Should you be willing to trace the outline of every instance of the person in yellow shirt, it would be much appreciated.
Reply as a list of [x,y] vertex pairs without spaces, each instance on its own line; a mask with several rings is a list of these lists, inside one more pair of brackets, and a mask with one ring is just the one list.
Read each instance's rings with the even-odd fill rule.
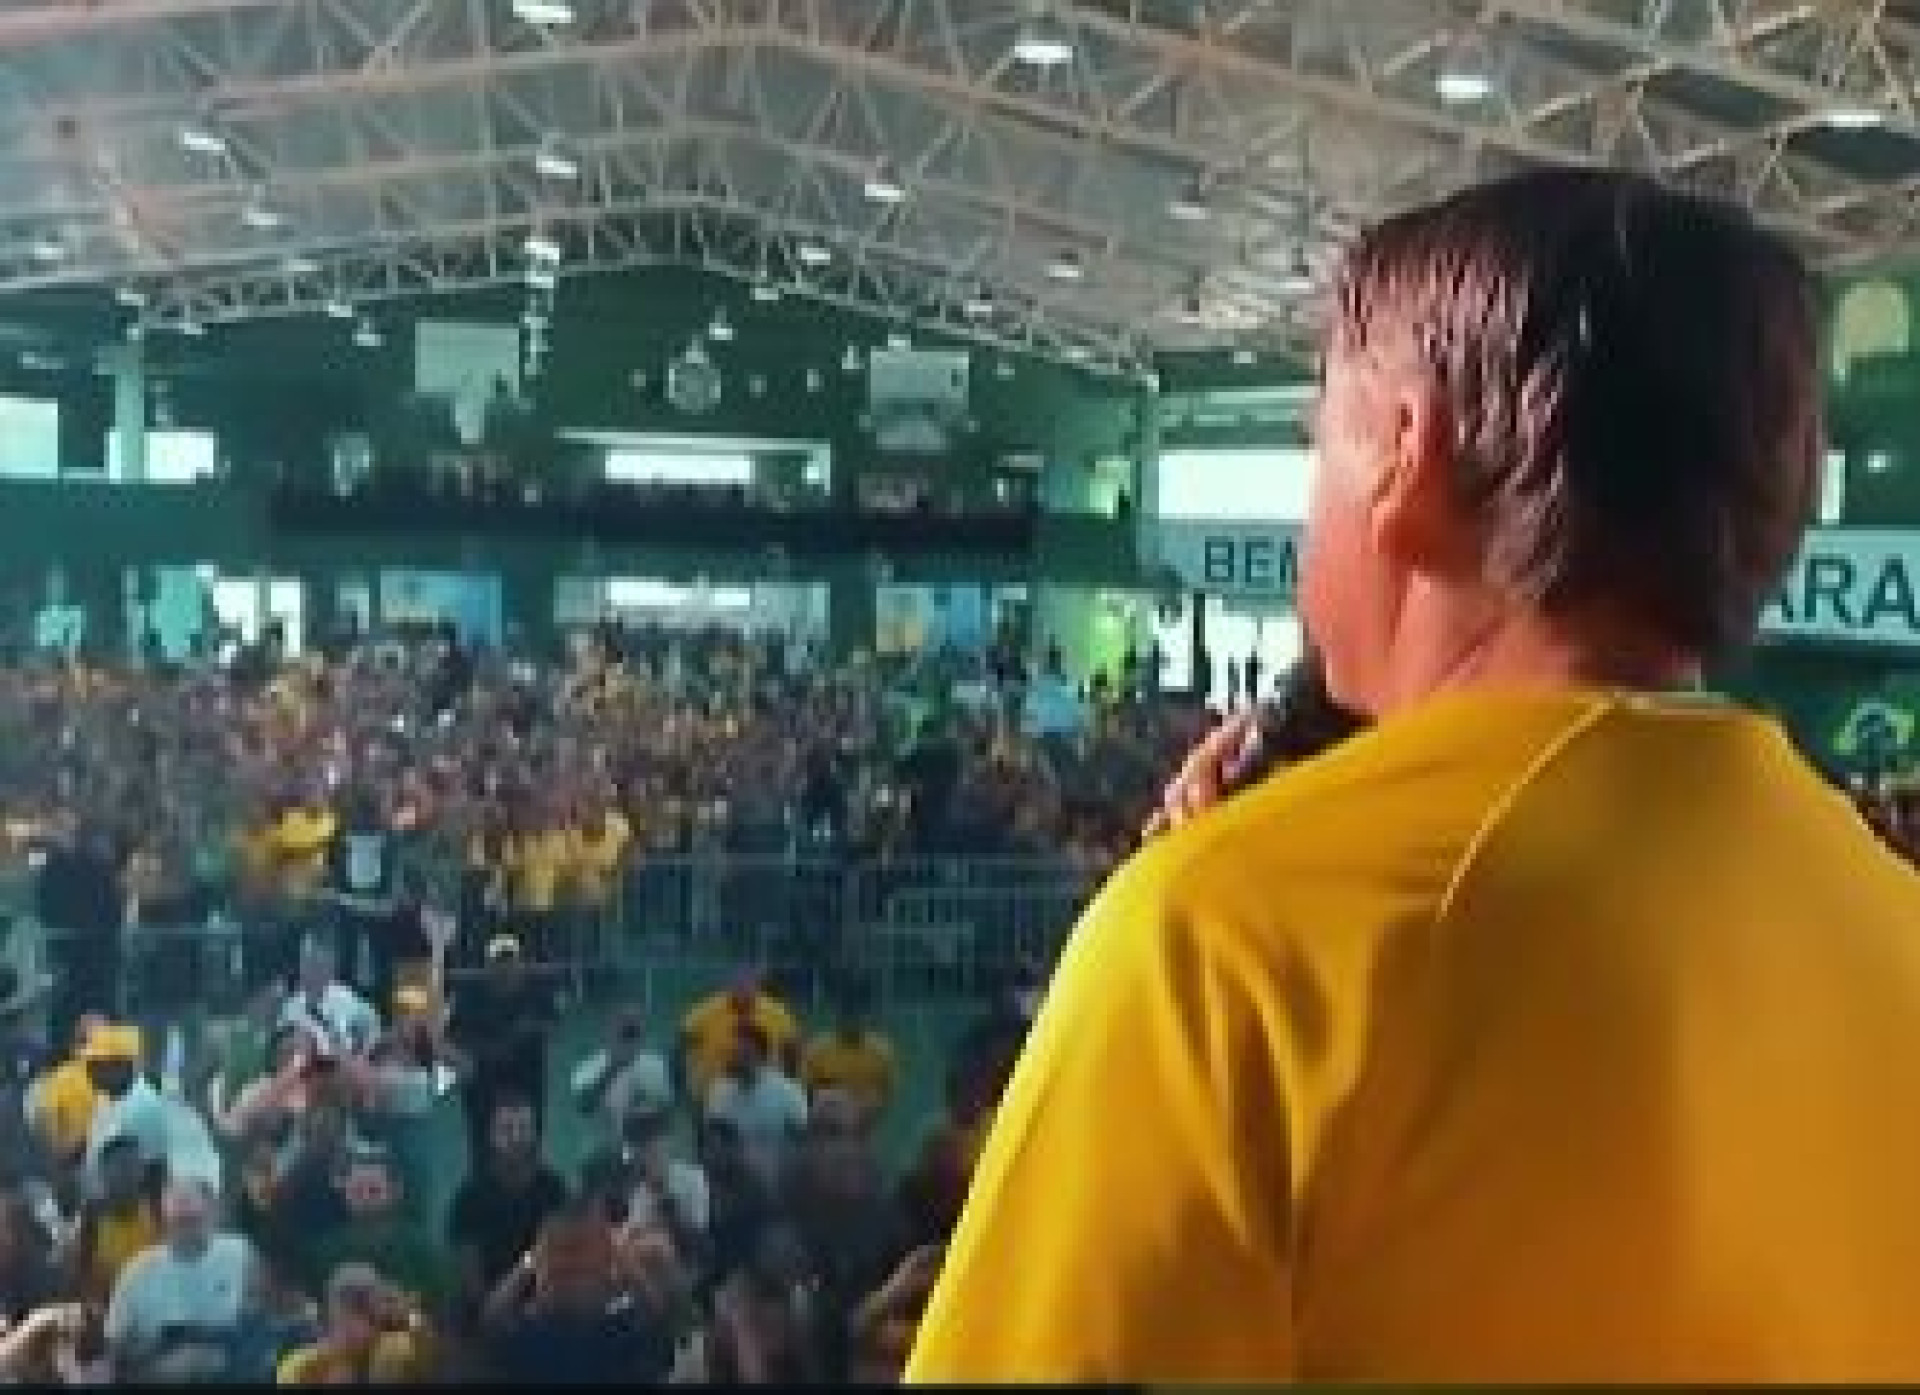
[[1691,690],[1708,663],[1747,642],[1800,545],[1821,458],[1817,297],[1794,251],[1738,212],[1627,175],[1549,170],[1468,191],[1366,233],[1336,277],[1300,598],[1334,700],[1375,724],[1157,839],[1106,886],[1071,938],[995,1123],[909,1361],[910,1381],[1902,1382],[1920,1378],[1920,1114],[1920,883],[1767,720]]
[[278,1366],[274,1383],[287,1385],[387,1384],[420,1382],[429,1374],[430,1340],[426,1323],[410,1302],[371,1267],[361,1264],[344,1264],[335,1270],[328,1283],[325,1332],[320,1341],[288,1353]]
[[808,1043],[801,1059],[801,1082],[813,1099],[828,1091],[844,1094],[858,1106],[867,1124],[877,1119],[892,1099],[897,1081],[896,1053],[892,1042],[870,1022],[870,995],[865,984],[855,982],[843,987],[837,1022],[832,1030],[816,1034]]
[[330,845],[338,829],[338,821],[333,811],[319,798],[297,798],[284,802],[268,828],[266,840],[280,893],[292,899],[314,895],[324,878]]
[[569,830],[568,859],[569,917],[575,922],[574,937],[579,973],[583,978],[589,966],[605,962],[610,933],[616,928],[626,856],[632,840],[632,827],[604,793],[583,801]]
[[84,1154],[94,1118],[104,1099],[90,1078],[84,1050],[88,1037],[108,1023],[103,1015],[90,1012],[78,1021],[69,1055],[30,1084],[24,1101],[27,1117],[37,1138],[53,1158],[66,1165],[77,1165]]
[[787,1005],[765,988],[762,976],[756,970],[743,973],[729,990],[699,999],[683,1018],[674,1053],[675,1074],[684,1097],[697,1103],[704,1101],[713,1082],[730,1067],[738,1052],[741,1028],[750,1026],[757,1029],[767,1045],[769,1058],[789,1075],[795,1070],[801,1033],[798,1020]]

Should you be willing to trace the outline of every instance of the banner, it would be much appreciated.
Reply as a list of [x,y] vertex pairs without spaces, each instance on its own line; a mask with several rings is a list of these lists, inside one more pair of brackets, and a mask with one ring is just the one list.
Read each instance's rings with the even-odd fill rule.
[[[1824,528],[1812,531],[1784,581],[1762,613],[1761,629],[1769,637],[1825,639],[1877,645],[1920,647],[1920,530]],[[1292,602],[1298,588],[1300,529],[1296,524],[1256,520],[1161,520],[1150,527],[1159,565],[1174,572],[1186,589],[1229,598]]]
[[1813,638],[1892,646],[1920,646],[1920,596],[1915,593],[1920,577],[1920,530],[1831,528],[1814,530],[1762,618],[1762,632],[1774,637]]

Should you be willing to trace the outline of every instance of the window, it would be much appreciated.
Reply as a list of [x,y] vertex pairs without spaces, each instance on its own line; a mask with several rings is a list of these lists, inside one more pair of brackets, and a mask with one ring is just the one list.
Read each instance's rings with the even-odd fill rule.
[[1157,464],[1157,516],[1168,519],[1254,520],[1299,523],[1307,517],[1313,469],[1313,451],[1301,446],[1278,446],[1269,448],[1179,449],[1163,452]]
[[[146,435],[146,462],[145,483],[183,484],[214,476],[217,465],[217,447],[213,433],[191,430],[150,430]],[[107,476],[115,481],[127,479],[127,475],[117,430],[109,430],[106,439]]]
[[0,395],[0,476],[53,478],[59,473],[59,407],[57,401]]
[[708,587],[686,586],[649,578],[609,578],[605,584],[605,600],[608,607],[618,612],[633,611],[660,611],[699,606],[714,610],[745,610],[751,608],[753,600],[751,590],[743,587]]
[[681,451],[666,452],[615,448],[608,451],[606,458],[606,478],[612,481],[631,483],[656,483],[716,486],[745,486],[754,482],[754,458],[744,453]]

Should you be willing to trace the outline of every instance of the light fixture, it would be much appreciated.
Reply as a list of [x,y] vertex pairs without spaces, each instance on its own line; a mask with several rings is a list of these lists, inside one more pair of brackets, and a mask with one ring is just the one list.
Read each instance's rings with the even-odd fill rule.
[[528,288],[537,291],[552,291],[557,288],[558,272],[553,264],[542,261],[529,266],[525,275],[525,283]]
[[859,347],[855,345],[848,345],[844,352],[841,363],[842,372],[852,374],[860,372],[863,366],[863,356]]
[[1468,104],[1486,100],[1492,94],[1493,82],[1488,75],[1474,68],[1450,63],[1436,77],[1434,87],[1436,94],[1445,102],[1455,104]]
[[556,263],[560,261],[563,255],[561,246],[555,239],[545,233],[536,231],[528,234],[522,245],[522,251],[527,258],[537,262]]
[[1823,124],[1832,129],[1843,131],[1859,131],[1873,129],[1883,124],[1886,118],[1883,110],[1860,102],[1844,102],[1828,108],[1822,113],[1820,118]]
[[184,336],[194,338],[204,337],[206,330],[205,326],[195,319],[188,318],[180,321],[176,326],[177,331]]
[[962,311],[967,317],[976,319],[988,317],[994,313],[996,306],[991,294],[984,290],[977,290],[967,296],[962,305]]
[[1291,255],[1289,263],[1278,279],[1277,288],[1283,295],[1303,295],[1311,291],[1315,284],[1312,270],[1307,261],[1304,252],[1296,248]]
[[1251,367],[1257,363],[1257,355],[1253,349],[1245,346],[1241,346],[1234,349],[1231,356],[1231,360],[1234,365],[1240,367]]
[[764,278],[755,281],[751,290],[752,297],[755,301],[763,303],[774,303],[781,299],[780,289],[771,281]]
[[580,177],[580,166],[576,160],[551,144],[543,144],[534,157],[534,167],[536,174],[543,178],[556,181],[571,181]]
[[869,172],[863,184],[863,194],[867,200],[880,204],[897,204],[906,198],[906,189],[883,162]]
[[383,345],[384,339],[378,328],[370,320],[361,320],[356,327],[352,339],[354,346],[364,349],[376,349]]
[[1042,15],[1035,15],[1022,25],[1012,50],[1012,56],[1019,63],[1038,69],[1050,69],[1070,63],[1077,52],[1072,37],[1062,26]]
[[241,210],[240,219],[244,226],[255,231],[270,231],[281,227],[286,219],[270,205],[257,198],[248,201]]
[[1085,363],[1091,356],[1091,352],[1085,345],[1077,343],[1071,343],[1062,350],[1067,361],[1074,363]]
[[228,143],[224,137],[206,128],[197,126],[186,126],[179,131],[179,141],[183,148],[194,153],[215,157],[224,156],[228,150]]
[[292,278],[304,278],[317,274],[320,269],[319,264],[311,258],[300,254],[294,254],[285,258],[281,264],[283,274]]
[[1052,257],[1047,264],[1046,273],[1049,278],[1058,281],[1079,281],[1084,275],[1084,264],[1079,254],[1071,249],[1063,249]]
[[148,303],[148,295],[135,286],[122,286],[115,289],[114,298],[119,305],[132,309],[143,309]]
[[734,337],[735,331],[723,309],[716,309],[707,329],[707,338],[717,342],[730,342]]
[[64,260],[68,254],[64,242],[57,238],[43,236],[34,240],[29,247],[29,253],[34,260],[44,263],[54,263]]
[[795,251],[795,255],[802,264],[815,267],[827,265],[832,259],[832,251],[822,243],[811,240],[800,242]]
[[353,319],[355,312],[350,302],[340,296],[333,296],[328,298],[323,307],[325,313],[328,317],[341,320]]
[[1170,199],[1167,206],[1168,215],[1176,221],[1194,223],[1206,221],[1211,216],[1212,210],[1203,184],[1197,178],[1182,186]]
[[512,0],[511,9],[514,16],[526,24],[541,27],[556,27],[571,24],[575,17],[573,6],[565,0]]
[[889,349],[893,351],[902,352],[912,350],[912,339],[910,333],[904,329],[894,329],[888,333],[886,342]]

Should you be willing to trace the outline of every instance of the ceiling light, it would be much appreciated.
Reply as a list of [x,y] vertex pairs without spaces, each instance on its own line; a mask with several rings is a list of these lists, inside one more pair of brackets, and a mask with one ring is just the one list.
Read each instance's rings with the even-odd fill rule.
[[552,291],[557,287],[558,274],[552,263],[538,262],[526,269],[525,284],[531,289],[538,291]]
[[823,266],[832,260],[831,250],[821,243],[809,240],[799,244],[794,252],[800,262],[809,266]]
[[144,308],[148,303],[147,294],[136,287],[123,286],[115,289],[114,296],[116,302],[122,306],[133,309]]
[[563,255],[560,243],[545,233],[535,232],[528,235],[521,246],[525,256],[536,262],[558,263]]
[[328,299],[325,303],[323,308],[326,315],[331,318],[343,320],[354,318],[355,313],[354,309],[350,302],[341,297],[335,296]]
[[283,274],[292,278],[303,278],[317,274],[320,268],[317,262],[307,256],[296,254],[286,257],[280,266]]
[[1876,128],[1885,122],[1885,113],[1878,108],[1861,103],[1849,102],[1830,107],[1821,114],[1821,121],[1830,128],[1843,131],[1858,131]]
[[565,0],[512,0],[512,13],[525,24],[543,27],[553,27],[571,24],[575,17],[573,6]]
[[871,202],[882,204],[895,204],[905,200],[906,189],[889,171],[885,165],[880,165],[867,175],[863,185],[864,196]]
[[1235,349],[1231,356],[1231,360],[1234,365],[1240,367],[1250,367],[1255,365],[1257,361],[1257,355],[1253,349],[1243,346]]
[[64,260],[67,255],[67,250],[63,242],[58,239],[49,237],[42,237],[35,240],[29,247],[29,253],[34,260],[45,263],[52,263]]
[[1074,363],[1085,363],[1091,356],[1091,352],[1085,345],[1074,343],[1066,346],[1063,352],[1067,360]]
[[858,345],[848,345],[844,352],[841,364],[842,371],[850,374],[860,372],[863,365],[863,357]]
[[1183,186],[1169,201],[1167,208],[1169,216],[1175,220],[1189,223],[1207,221],[1212,211],[1202,184],[1196,180]]
[[269,205],[256,200],[248,203],[242,208],[240,216],[242,224],[250,229],[258,231],[269,231],[281,227],[285,221],[282,215]]
[[580,178],[580,168],[577,161],[563,152],[549,146],[543,146],[536,154],[534,160],[534,171],[543,178],[558,181],[570,181]]
[[763,303],[774,303],[781,299],[780,289],[770,281],[765,279],[761,279],[756,281],[752,287],[751,293],[754,300]]
[[352,341],[356,347],[364,349],[375,349],[382,346],[384,339],[378,328],[371,321],[363,320],[356,326]]
[[993,314],[996,308],[994,300],[988,292],[981,290],[969,295],[962,303],[963,314],[971,318],[984,318]]
[[190,318],[181,320],[175,328],[181,335],[194,338],[205,337],[206,327],[196,320]]
[[1023,25],[1013,47],[1012,53],[1015,60],[1027,66],[1042,69],[1050,69],[1070,63],[1075,55],[1075,46],[1071,36],[1060,25],[1041,18],[1036,18]]
[[179,140],[182,147],[191,152],[216,157],[226,155],[228,148],[227,140],[219,134],[201,127],[190,126],[180,129]]
[[1464,67],[1450,67],[1440,72],[1435,81],[1435,92],[1444,102],[1463,104],[1483,101],[1491,95],[1493,88],[1492,80],[1484,73]]
[[911,350],[912,346],[911,336],[905,329],[896,329],[889,332],[887,339],[887,346],[890,350],[902,352]]
[[716,310],[707,329],[707,337],[717,342],[730,342],[734,337],[734,329],[723,310]]
[[1079,254],[1071,249],[1066,249],[1056,254],[1047,264],[1046,273],[1049,278],[1060,281],[1078,281],[1084,276],[1084,265]]

